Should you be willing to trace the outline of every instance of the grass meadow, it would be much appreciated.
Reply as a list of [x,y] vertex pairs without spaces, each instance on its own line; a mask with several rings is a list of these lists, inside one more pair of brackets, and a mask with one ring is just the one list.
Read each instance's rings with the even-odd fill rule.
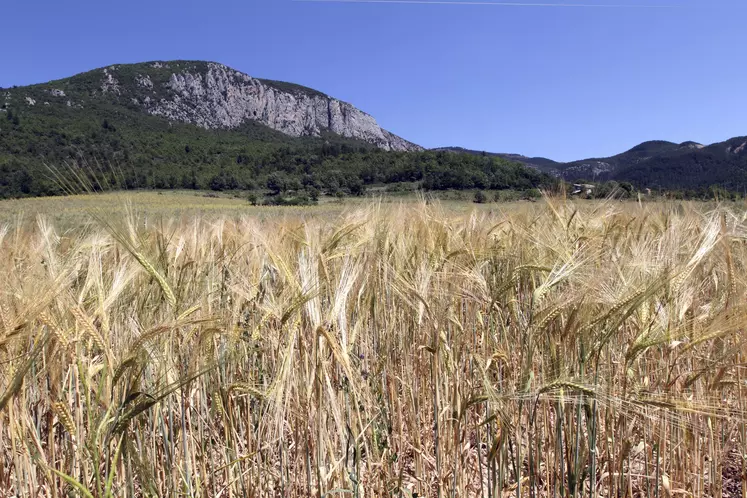
[[742,205],[719,206],[696,203],[574,202],[553,197],[536,203],[492,204],[365,201],[305,208],[251,208],[242,200],[136,193],[127,204],[120,195],[0,202],[0,497],[301,497],[635,497],[743,496],[747,370],[747,212]]

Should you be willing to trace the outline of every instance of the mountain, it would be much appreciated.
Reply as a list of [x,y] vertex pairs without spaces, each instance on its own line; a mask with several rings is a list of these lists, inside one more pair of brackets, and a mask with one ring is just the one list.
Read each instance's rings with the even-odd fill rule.
[[505,153],[497,153],[473,150],[460,147],[442,147],[431,150],[440,151],[447,151],[451,152],[482,156],[497,157],[522,164],[526,166],[559,176],[559,169],[562,164],[547,158],[541,157],[527,157],[519,154]]
[[670,157],[677,157],[701,149],[703,146],[694,142],[686,142],[681,144],[665,141],[649,141],[638,145],[627,151],[611,157],[588,159],[563,164],[559,168],[563,177],[570,180],[582,178],[589,179],[606,179],[618,177],[620,173],[631,167],[643,164],[652,159]]
[[611,179],[628,181],[637,185],[647,186],[651,188],[694,190],[717,186],[733,191],[743,192],[747,185],[747,137],[736,137],[726,141],[705,146],[691,142],[682,143],[675,149],[652,156],[633,164],[628,164],[611,174]]
[[595,158],[563,163],[543,158],[531,158],[515,154],[495,153],[486,153],[454,147],[443,148],[438,150],[448,150],[458,153],[477,155],[485,154],[519,162],[525,165],[568,181],[582,180],[599,182],[611,180],[631,183],[640,188],[664,189],[669,190],[705,189],[713,185],[735,191],[743,191],[747,186],[747,137],[737,137],[726,141],[706,146],[692,141],[677,143],[665,141],[647,141],[624,152],[607,158]]
[[0,197],[59,194],[65,190],[66,176],[86,177],[95,188],[184,188],[221,190],[266,189],[277,194],[285,192],[327,193],[333,195],[362,193],[367,186],[406,182],[434,189],[465,188],[530,189],[556,182],[549,176],[500,158],[428,151],[381,128],[373,117],[352,105],[318,91],[295,84],[255,78],[218,63],[193,61],[159,61],[146,63],[114,65],[47,83],[0,90]]
[[[381,128],[374,118],[351,105],[312,89],[288,83],[257,79],[218,63],[193,61],[175,61],[122,65],[115,65],[81,74],[71,78],[29,88],[25,95],[18,95],[30,106],[63,104],[69,107],[82,107],[94,97],[176,122],[193,124],[206,129],[235,129],[249,122],[255,122],[293,137],[311,136],[318,137],[324,132],[331,132],[340,136],[364,141],[386,150],[421,150],[421,148]],[[6,105],[13,101],[15,92],[6,92],[4,99]]]

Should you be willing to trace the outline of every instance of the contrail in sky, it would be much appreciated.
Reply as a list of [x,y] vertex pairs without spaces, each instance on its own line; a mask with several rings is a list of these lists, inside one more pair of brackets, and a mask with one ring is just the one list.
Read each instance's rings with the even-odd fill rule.
[[443,5],[497,6],[514,7],[554,7],[577,8],[653,8],[657,9],[666,8],[676,8],[681,7],[676,5],[647,5],[625,4],[600,4],[578,3],[533,3],[511,2],[489,1],[467,1],[445,0],[292,0],[296,2],[323,3],[345,3],[378,4]]

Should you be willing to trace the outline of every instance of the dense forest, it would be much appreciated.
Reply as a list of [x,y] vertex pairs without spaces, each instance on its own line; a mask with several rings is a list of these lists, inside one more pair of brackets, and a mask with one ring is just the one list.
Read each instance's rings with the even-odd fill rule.
[[252,121],[235,130],[209,130],[186,124],[178,124],[104,102],[86,109],[56,105],[6,105],[0,115],[0,198],[63,194],[67,180],[77,181],[85,176],[95,188],[145,189],[267,190],[272,193],[304,190],[316,195],[361,195],[368,186],[409,182],[430,190],[459,189],[503,189],[524,190],[552,186],[556,181],[551,176],[497,157],[458,154],[446,151],[394,152],[383,151],[369,144],[329,134],[320,138],[292,138]]
[[642,163],[629,166],[614,175],[614,179],[624,179],[639,185],[649,186],[656,189],[677,190],[693,195],[706,189],[720,188],[735,193],[743,194],[747,185],[747,157],[739,148],[747,139],[739,138],[673,157],[653,157]]

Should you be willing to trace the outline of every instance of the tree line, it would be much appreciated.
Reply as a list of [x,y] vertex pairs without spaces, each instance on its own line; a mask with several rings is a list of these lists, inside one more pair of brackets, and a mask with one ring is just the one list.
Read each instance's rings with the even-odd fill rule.
[[370,186],[409,183],[427,190],[467,189],[522,190],[550,187],[558,182],[548,175],[496,157],[475,156],[443,151],[401,152],[383,151],[369,144],[332,135],[315,138],[291,138],[252,122],[237,130],[205,130],[194,126],[169,123],[161,119],[136,113],[58,109],[46,114],[5,108],[6,119],[0,122],[0,198],[65,194],[65,183],[84,179],[95,189],[187,189],[220,191],[263,190],[276,195],[286,192],[304,192],[310,195],[362,195]]

